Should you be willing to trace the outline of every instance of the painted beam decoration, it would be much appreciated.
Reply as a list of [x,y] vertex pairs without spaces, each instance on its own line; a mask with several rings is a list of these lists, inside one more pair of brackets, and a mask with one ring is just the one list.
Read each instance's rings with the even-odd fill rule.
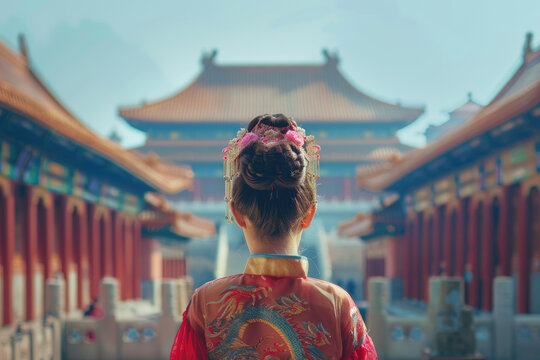
[[481,172],[479,167],[475,166],[460,172],[457,176],[458,186],[458,196],[462,198],[469,196],[481,190],[482,185],[481,182]]
[[495,156],[485,160],[483,164],[479,166],[480,171],[481,181],[481,190],[488,190],[493,188],[502,184],[502,171],[501,160],[499,156]]
[[447,203],[456,198],[457,194],[456,174],[452,174],[440,180],[435,182],[433,187],[434,191],[434,204],[439,205]]
[[521,144],[502,153],[501,159],[503,172],[502,173],[502,181],[504,185],[511,184],[524,180],[536,172],[537,168],[536,161],[535,147],[536,147],[534,142],[529,142],[525,144]]
[[433,202],[433,196],[432,187],[430,186],[426,186],[422,188],[421,188],[414,193],[414,210],[418,212],[425,210],[432,206]]
[[144,199],[109,184],[103,180],[53,161],[41,155],[38,151],[27,146],[23,146],[0,139],[0,174],[12,180],[19,181],[32,186],[39,186],[52,192],[76,196],[86,201],[104,205],[110,208],[128,213],[138,213],[142,208]]
[[406,213],[418,212],[426,210],[432,205],[441,205],[449,202],[456,198],[463,198],[471,196],[480,191],[486,191],[502,185],[510,185],[527,179],[536,174],[540,173],[540,141],[533,141],[520,143],[502,152],[489,157],[473,166],[451,174],[430,184],[408,194],[404,198],[404,204]]

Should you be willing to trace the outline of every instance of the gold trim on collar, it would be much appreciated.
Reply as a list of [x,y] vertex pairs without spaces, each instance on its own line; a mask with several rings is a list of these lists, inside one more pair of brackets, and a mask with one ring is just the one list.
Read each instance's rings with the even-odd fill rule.
[[248,258],[244,271],[244,274],[259,275],[276,276],[307,277],[308,271],[308,262],[306,258],[300,257],[296,258],[282,257],[252,256]]

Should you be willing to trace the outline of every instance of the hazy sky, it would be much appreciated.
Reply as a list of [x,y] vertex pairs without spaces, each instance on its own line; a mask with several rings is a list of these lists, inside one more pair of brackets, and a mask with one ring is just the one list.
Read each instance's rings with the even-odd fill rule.
[[124,123],[117,115],[119,105],[134,105],[168,96],[184,87],[201,72],[200,60],[202,52],[218,48],[217,62],[221,64],[323,63],[321,48],[339,52],[341,72],[359,89],[382,100],[410,105],[424,105],[427,111],[415,124],[400,132],[402,142],[418,146],[424,143],[423,135],[418,135],[430,123],[436,124],[448,118],[446,113],[466,101],[468,91],[473,92],[473,98],[483,104],[488,103],[521,63],[525,33],[530,30],[538,37],[532,42],[536,48],[540,43],[540,0],[375,0],[371,1],[289,0],[260,1],[252,0],[196,1],[98,0],[90,1],[0,0],[0,38],[15,49],[18,33],[25,33],[33,66],[64,103],[82,120],[102,135],[108,135],[114,127],[120,132],[125,146],[135,146],[143,141],[144,137]]

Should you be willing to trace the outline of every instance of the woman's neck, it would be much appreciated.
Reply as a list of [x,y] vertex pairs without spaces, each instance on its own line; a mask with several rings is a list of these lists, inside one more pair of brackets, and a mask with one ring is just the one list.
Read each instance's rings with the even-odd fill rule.
[[300,241],[301,232],[287,237],[268,239],[261,239],[255,234],[249,231],[244,230],[246,241],[251,254],[262,254],[260,253],[271,254],[298,255],[299,239]]

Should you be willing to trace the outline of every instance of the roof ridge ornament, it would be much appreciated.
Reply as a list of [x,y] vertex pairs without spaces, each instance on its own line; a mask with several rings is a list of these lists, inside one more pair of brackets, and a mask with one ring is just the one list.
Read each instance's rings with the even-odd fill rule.
[[27,46],[24,34],[23,35],[22,33],[18,35],[19,49],[20,53],[23,57],[25,59],[26,63],[29,63],[28,47]]
[[337,67],[337,64],[338,66],[340,60],[338,55],[337,51],[334,51],[332,55],[327,48],[323,48],[322,53],[326,60],[326,65],[328,66]]
[[532,47],[533,33],[531,32],[527,32],[525,39],[525,41],[523,53],[524,62],[526,62],[529,54],[532,53]]
[[206,68],[210,67],[215,65],[215,58],[217,57],[218,51],[217,49],[213,49],[211,52],[207,53],[203,52],[203,54],[201,60],[201,64]]

